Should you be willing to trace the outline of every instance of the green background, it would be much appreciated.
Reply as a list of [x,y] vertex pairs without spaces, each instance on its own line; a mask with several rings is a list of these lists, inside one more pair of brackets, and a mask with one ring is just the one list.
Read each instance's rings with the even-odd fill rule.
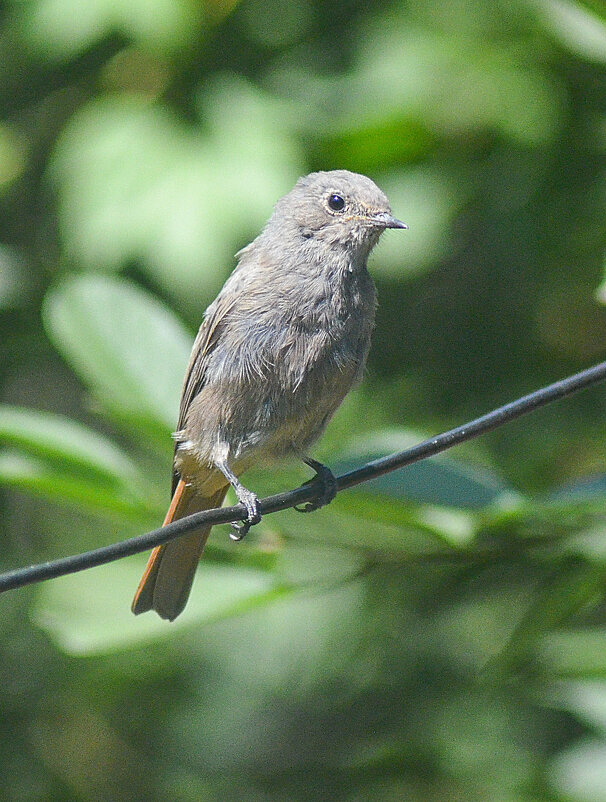
[[[4,570],[112,543],[159,525],[169,499],[171,440],[183,372],[201,315],[234,265],[233,254],[259,232],[276,199],[309,170],[346,168],[368,174],[384,189],[409,232],[386,232],[371,261],[381,303],[366,379],[346,401],[313,454],[338,470],[402,448],[606,357],[606,290],[602,287],[606,238],[606,14],[601,0],[471,0],[388,2],[280,0],[15,0],[0,4],[0,564]],[[606,797],[606,547],[604,454],[606,391],[599,387],[553,405],[447,455],[341,494],[330,507],[307,517],[292,511],[271,515],[238,546],[221,526],[213,533],[187,611],[172,625],[128,609],[145,555],[0,596],[0,797],[13,800],[409,800],[423,802],[602,802]],[[247,485],[261,494],[294,487],[310,473],[291,465],[247,474]]]

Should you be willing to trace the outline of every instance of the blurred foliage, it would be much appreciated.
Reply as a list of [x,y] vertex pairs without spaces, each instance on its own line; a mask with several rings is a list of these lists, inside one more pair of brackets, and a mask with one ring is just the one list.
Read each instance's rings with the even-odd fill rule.
[[[368,376],[339,412],[316,451],[338,471],[399,448],[606,357],[606,83],[606,11],[602,0],[481,0],[363,2],[252,0],[9,0],[0,6],[0,445],[2,567],[7,569],[113,542],[157,525],[166,506],[174,425],[182,377],[196,325],[233,265],[233,253],[257,233],[278,197],[309,169],[347,168],[367,173],[388,193],[395,213],[411,226],[404,236],[386,234],[372,261],[381,301]],[[144,556],[3,595],[0,622],[0,772],[3,798],[25,800],[417,800],[421,802],[602,802],[606,797],[606,471],[606,395],[597,388],[552,406],[445,456],[350,490],[315,515],[272,514],[237,547],[219,526],[211,539],[186,613],[172,625],[128,610]],[[262,494],[293,486],[307,476],[299,466],[251,471],[247,483]]]

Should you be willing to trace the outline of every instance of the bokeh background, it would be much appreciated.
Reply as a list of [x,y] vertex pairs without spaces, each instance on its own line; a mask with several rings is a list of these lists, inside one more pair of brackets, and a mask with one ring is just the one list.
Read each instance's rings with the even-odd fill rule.
[[[257,234],[276,199],[309,170],[344,168],[367,173],[386,191],[409,232],[387,232],[371,260],[381,302],[367,377],[344,404],[314,454],[338,470],[396,450],[606,357],[603,275],[606,234],[606,13],[602,0],[422,0],[365,2],[340,0],[9,0],[0,5],[0,560],[4,570],[110,543],[159,525],[168,500],[172,440],[182,375],[201,314],[233,267],[235,251]],[[606,543],[604,458],[606,390],[595,387],[442,457],[340,495],[331,507],[307,517],[291,511],[270,516],[240,545],[230,543],[225,526],[214,531],[187,612],[173,625],[128,611],[144,555],[0,597],[0,797],[13,800],[407,800],[423,802],[602,802],[606,797]],[[262,493],[293,487],[309,475],[296,466],[249,473],[247,484]]]

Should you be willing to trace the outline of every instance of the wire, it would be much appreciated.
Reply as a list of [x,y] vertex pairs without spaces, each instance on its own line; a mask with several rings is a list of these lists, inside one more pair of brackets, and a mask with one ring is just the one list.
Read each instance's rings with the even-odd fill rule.
[[[426,440],[406,450],[372,461],[337,478],[338,492],[432,456],[503,425],[543,406],[606,380],[606,361],[533,392],[467,423]],[[0,592],[87,569],[147,550],[193,531],[205,524],[227,523],[246,519],[247,511],[243,504],[202,511],[175,521],[165,526],[126,540],[83,553],[10,571],[0,574]],[[259,507],[261,514],[269,514],[315,500],[323,490],[321,481],[313,480],[297,488],[270,496],[260,501]]]

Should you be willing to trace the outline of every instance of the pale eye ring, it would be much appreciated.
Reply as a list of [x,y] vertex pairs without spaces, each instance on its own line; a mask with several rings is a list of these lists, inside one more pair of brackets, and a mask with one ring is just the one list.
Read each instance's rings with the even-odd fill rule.
[[343,211],[345,204],[345,200],[339,193],[334,193],[329,196],[328,203],[329,208],[334,211],[339,212]]

